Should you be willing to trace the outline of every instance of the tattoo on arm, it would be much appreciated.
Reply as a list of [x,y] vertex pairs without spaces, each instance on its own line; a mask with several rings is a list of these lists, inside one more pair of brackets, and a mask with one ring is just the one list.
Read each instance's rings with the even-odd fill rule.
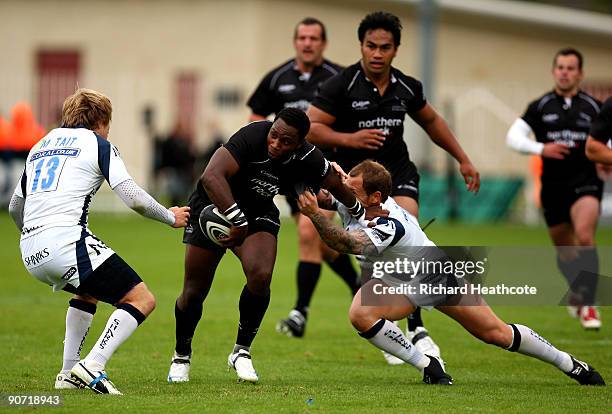
[[370,256],[378,256],[379,254],[374,244],[364,231],[360,230],[349,232],[343,229],[319,212],[317,212],[310,217],[312,221],[319,233],[322,239],[328,246],[341,253],[354,254]]

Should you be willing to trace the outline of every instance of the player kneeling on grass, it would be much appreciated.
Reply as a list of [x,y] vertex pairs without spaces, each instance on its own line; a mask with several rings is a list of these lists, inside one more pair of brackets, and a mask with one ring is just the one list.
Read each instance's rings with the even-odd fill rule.
[[[430,384],[452,384],[452,378],[445,371],[441,360],[424,354],[417,350],[392,321],[404,318],[412,312],[417,305],[431,305],[454,319],[473,335],[487,343],[493,344],[513,352],[518,352],[550,363],[583,385],[605,385],[604,380],[593,367],[556,348],[526,326],[506,323],[499,319],[481,297],[475,296],[465,298],[472,306],[460,306],[451,304],[458,298],[445,295],[428,296],[429,303],[422,303],[423,297],[409,292],[404,295],[394,295],[394,303],[381,303],[375,306],[363,306],[372,297],[373,285],[383,282],[390,286],[397,285],[397,279],[386,273],[379,279],[374,279],[365,284],[355,296],[349,312],[350,320],[361,336],[377,347],[413,365],[424,373],[423,381]],[[332,248],[340,252],[361,255],[372,264],[378,261],[393,262],[404,259],[418,261],[414,253],[426,249],[435,249],[434,245],[420,228],[416,219],[400,207],[389,195],[391,187],[391,177],[383,166],[373,161],[364,161],[353,168],[345,179],[345,183],[365,207],[382,204],[383,209],[390,211],[388,218],[378,218],[368,226],[353,220],[346,212],[346,208],[328,196],[321,198],[321,203],[326,209],[336,207],[348,231],[341,228],[329,220],[319,209],[316,196],[306,191],[299,196],[298,203],[302,213],[311,219],[324,241]],[[429,274],[422,278],[418,274],[411,283],[453,283],[457,278],[433,274]]]
[[[93,90],[79,89],[64,101],[62,113],[62,126],[51,131],[33,147],[28,156],[23,174],[10,202],[9,211],[21,232],[20,247],[25,267],[34,277],[58,290],[64,290],[76,295],[70,300],[66,318],[66,328],[62,369],[56,378],[55,389],[88,387],[96,393],[107,394],[122,394],[107,377],[105,365],[114,352],[134,331],[155,308],[155,298],[134,270],[88,229],[88,208],[93,197],[105,179],[119,197],[132,209],[145,216],[175,227],[185,227],[189,214],[189,207],[164,208],[136,184],[128,173],[118,151],[108,140],[112,110],[111,102],[106,96]],[[91,324],[99,300],[118,307],[111,315],[103,332],[86,358],[80,361],[80,351]]]

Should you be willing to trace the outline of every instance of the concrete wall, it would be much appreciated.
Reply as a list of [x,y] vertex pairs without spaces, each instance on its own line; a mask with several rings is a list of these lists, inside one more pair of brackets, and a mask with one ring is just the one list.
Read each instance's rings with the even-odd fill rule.
[[[198,141],[203,147],[210,137],[206,127],[211,120],[216,121],[227,136],[245,123],[249,111],[242,103],[234,108],[218,108],[213,99],[219,88],[234,87],[240,91],[244,103],[265,72],[293,55],[292,36],[295,23],[309,14],[326,22],[329,39],[327,57],[341,64],[350,64],[358,60],[360,51],[355,30],[361,18],[369,11],[383,8],[399,15],[404,25],[402,44],[395,65],[405,72],[420,78],[420,55],[414,2],[388,1],[293,1],[233,0],[229,1],[183,0],[80,1],[0,0],[0,53],[3,57],[0,69],[0,111],[6,114],[16,101],[24,99],[34,103],[36,98],[35,55],[40,48],[77,48],[82,54],[82,86],[101,90],[112,98],[115,110],[111,136],[122,151],[132,173],[138,181],[146,183],[150,158],[150,144],[142,124],[142,111],[145,105],[154,105],[157,115],[157,130],[164,131],[171,127],[175,116],[174,77],[181,70],[197,72],[202,80],[198,116]],[[524,174],[527,160],[505,149],[504,136],[510,122],[521,113],[528,102],[552,87],[550,75],[551,58],[556,50],[569,44],[585,52],[587,79],[612,83],[612,42],[578,30],[563,30],[443,10],[438,29],[433,104],[450,118],[463,145],[484,174]],[[441,169],[444,163],[444,152],[428,144],[416,128],[407,128],[406,138],[418,161],[429,160],[434,168]]]

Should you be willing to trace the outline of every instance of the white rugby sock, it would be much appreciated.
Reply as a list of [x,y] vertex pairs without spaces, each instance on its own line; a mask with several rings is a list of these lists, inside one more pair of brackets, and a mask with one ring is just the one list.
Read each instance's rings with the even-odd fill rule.
[[105,365],[115,351],[135,330],[139,324],[135,317],[123,309],[117,309],[111,315],[104,330],[95,345],[85,359],[86,362],[94,364],[95,368],[101,370],[105,369]]
[[529,328],[525,326],[517,324],[509,324],[513,332],[513,340],[511,345],[508,349],[509,351],[516,352],[536,358],[555,366],[564,372],[570,372],[573,367],[573,363],[569,354],[559,350],[552,345],[545,339]]
[[62,373],[68,374],[72,368],[80,359],[80,354],[86,337],[92,322],[96,308],[96,305],[76,299],[72,299],[66,315],[66,328],[64,341]]
[[392,322],[384,319],[380,319],[367,331],[359,334],[381,350],[385,351],[410,364],[422,371],[426,367],[430,364],[430,358],[421,353],[405,336],[400,328]]

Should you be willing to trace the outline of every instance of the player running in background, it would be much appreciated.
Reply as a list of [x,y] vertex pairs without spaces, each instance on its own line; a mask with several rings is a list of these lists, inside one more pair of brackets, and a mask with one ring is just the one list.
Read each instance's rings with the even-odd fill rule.
[[[312,124],[309,141],[321,147],[331,147],[336,149],[333,159],[346,171],[365,159],[373,159],[384,165],[392,173],[393,185],[391,196],[404,208],[418,218],[419,176],[416,167],[410,159],[404,136],[404,116],[408,115],[424,129],[434,143],[443,148],[456,159],[469,191],[477,192],[480,184],[479,173],[463,150],[444,120],[425,99],[422,83],[391,66],[400,44],[402,26],[398,18],[390,13],[375,12],[366,16],[359,25],[358,36],[361,48],[361,60],[347,68],[323,84],[308,111]],[[439,356],[439,349],[423,326],[419,308],[408,320],[408,337],[420,348]],[[403,362],[389,355],[384,356],[391,365]]]
[[[115,193],[131,208],[144,216],[167,224],[173,227],[185,227],[189,214],[189,207],[164,208],[136,184],[128,173],[116,147],[108,141],[112,110],[111,101],[101,93],[86,89],[79,89],[65,100],[62,111],[62,126],[51,131],[32,148],[27,158],[24,172],[10,202],[9,212],[21,232],[20,245],[23,262],[29,273],[42,282],[52,286],[54,291],[64,290],[76,295],[70,300],[66,318],[66,326],[62,369],[56,378],[55,389],[88,387],[97,393],[121,394],[104,372],[106,364],[115,351],[134,331],[155,308],[155,298],[135,271],[88,229],[88,209],[92,199],[105,179]],[[82,361],[79,353],[92,322],[98,300],[108,303],[118,308],[111,315],[104,330],[88,355]]]
[[[236,342],[228,357],[228,365],[235,370],[240,380],[255,382],[259,379],[252,363],[250,349],[269,304],[271,279],[277,251],[277,235],[280,227],[279,212],[272,200],[277,194],[296,195],[295,185],[304,185],[317,189],[321,187],[326,188],[348,205],[353,206],[351,210],[358,218],[364,214],[364,210],[351,192],[345,187],[335,173],[330,173],[330,165],[319,149],[304,140],[310,128],[310,121],[303,111],[295,108],[286,108],[279,111],[274,122],[266,121],[253,122],[237,131],[223,147],[215,152],[190,198],[192,216],[185,230],[183,241],[186,245],[184,284],[175,306],[176,328],[176,344],[167,380],[171,382],[188,382],[192,353],[192,340],[202,313],[203,303],[210,290],[217,267],[227,248],[231,249],[241,262],[246,279],[239,301],[239,320]],[[228,237],[220,247],[205,236],[199,225],[199,215],[204,208],[213,203],[233,224]]]
[[[252,109],[250,121],[262,120],[286,107],[292,107],[306,111],[321,83],[340,71],[342,67],[322,57],[327,43],[326,29],[322,22],[317,19],[309,17],[300,21],[295,28],[293,40],[296,56],[270,71],[263,79],[246,104]],[[340,255],[327,247],[320,239],[309,220],[300,217],[296,199],[288,196],[287,200],[292,215],[298,225],[299,247],[299,260],[296,277],[297,283],[297,298],[295,306],[287,318],[280,321],[277,325],[278,331],[294,337],[300,337],[304,335],[309,306],[321,273],[321,263],[323,258],[348,286],[352,293],[356,293],[359,286],[359,279],[348,255]],[[330,155],[324,151],[325,156]]]
[[612,166],[612,150],[608,145],[612,137],[612,96],[605,101],[597,118],[592,122],[590,131],[586,146],[586,155],[591,161],[600,163],[609,167]]
[[[559,51],[554,55],[552,71],[554,89],[529,104],[524,114],[513,123],[507,134],[507,144],[513,149],[521,153],[541,155],[543,162],[541,196],[543,212],[550,237],[558,252],[557,261],[558,268],[567,280],[571,291],[568,301],[570,314],[578,318],[585,329],[600,329],[601,322],[598,310],[594,305],[599,267],[599,260],[595,244],[595,234],[600,212],[603,184],[597,173],[596,165],[585,156],[585,146],[592,120],[596,118],[600,110],[600,102],[579,89],[583,76],[583,58],[580,52],[570,47]],[[530,139],[531,134],[535,135],[536,141]],[[578,246],[578,250],[567,246]]]
[[[395,271],[389,271],[384,265],[384,274],[364,284],[354,298],[349,313],[350,320],[361,336],[380,349],[393,355],[412,365],[424,373],[423,381],[429,384],[452,385],[452,378],[444,371],[444,366],[437,357],[421,352],[392,321],[402,319],[415,310],[416,306],[432,306],[454,319],[476,338],[493,345],[539,359],[554,366],[583,385],[606,385],[601,376],[593,367],[556,348],[528,327],[518,324],[507,324],[497,317],[481,297],[469,294],[462,298],[445,294],[420,294],[419,285],[442,287],[457,286],[462,279],[451,274],[425,273],[412,274],[408,281]],[[372,161],[364,161],[351,170],[345,182],[362,204],[367,207],[380,205],[390,212],[388,218],[378,218],[369,224],[356,221],[346,214],[346,208],[331,197],[321,201],[324,208],[337,208],[346,230],[338,226],[321,213],[315,196],[307,191],[299,196],[298,204],[302,212],[311,219],[325,243],[338,251],[364,256],[364,260],[373,263],[392,264],[403,260],[417,262],[441,253],[420,228],[417,219],[403,208],[390,196],[392,189],[392,177],[382,165]],[[414,293],[396,294],[382,296],[382,300],[373,299],[383,286],[398,287],[411,285],[415,287]]]

